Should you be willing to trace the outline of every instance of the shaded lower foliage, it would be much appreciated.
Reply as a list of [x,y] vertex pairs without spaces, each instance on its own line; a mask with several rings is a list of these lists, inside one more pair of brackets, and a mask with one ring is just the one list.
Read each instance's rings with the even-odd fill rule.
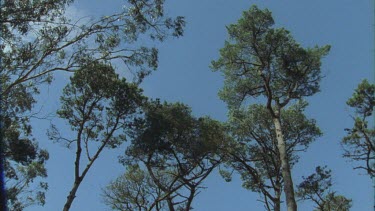
[[[36,204],[43,205],[45,202],[45,193],[49,186],[43,180],[47,175],[47,171],[45,165],[49,155],[47,151],[39,148],[37,142],[32,136],[32,127],[30,124],[31,111],[35,102],[33,95],[38,93],[37,90],[31,89],[20,84],[12,88],[11,92],[1,95],[1,149],[4,156],[5,191],[7,196],[7,205],[9,210],[23,210],[25,207]],[[2,81],[2,88],[7,85]]]
[[[132,135],[132,143],[128,148],[125,155],[122,159],[123,163],[129,165],[138,165],[140,171],[144,177],[148,178],[148,189],[151,189],[152,193],[141,192],[148,202],[139,210],[189,210],[193,209],[193,200],[203,187],[203,182],[209,175],[220,163],[219,150],[224,146],[226,139],[223,127],[219,122],[206,117],[200,118],[192,117],[190,108],[180,103],[160,103],[158,100],[149,102],[145,109],[145,117],[136,121],[136,129]],[[120,207],[125,208],[120,210],[132,210],[128,207],[139,207],[134,201],[129,206],[130,200],[123,197],[112,198],[106,197],[107,201],[113,207]],[[137,184],[136,181],[131,180],[124,184],[123,189],[128,189]],[[116,188],[109,186],[106,192],[108,197],[116,194]],[[124,175],[128,176],[133,172],[128,172]],[[126,204],[121,203],[126,200]]]

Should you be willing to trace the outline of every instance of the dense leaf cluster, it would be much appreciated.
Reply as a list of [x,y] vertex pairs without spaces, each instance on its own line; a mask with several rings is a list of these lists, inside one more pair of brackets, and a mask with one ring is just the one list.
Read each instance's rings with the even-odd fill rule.
[[222,99],[231,107],[238,107],[246,98],[250,97],[265,96],[268,100],[267,105],[271,107],[271,103],[283,107],[291,100],[313,95],[319,91],[321,59],[329,52],[330,46],[308,48],[304,48],[297,43],[286,29],[282,28],[272,28],[274,21],[271,14],[267,9],[261,10],[254,6],[249,11],[245,11],[242,17],[236,24],[232,24],[227,27],[229,39],[220,51],[220,58],[216,61],[212,61],[212,66],[215,71],[219,70],[224,73],[225,77],[224,87],[219,94]]

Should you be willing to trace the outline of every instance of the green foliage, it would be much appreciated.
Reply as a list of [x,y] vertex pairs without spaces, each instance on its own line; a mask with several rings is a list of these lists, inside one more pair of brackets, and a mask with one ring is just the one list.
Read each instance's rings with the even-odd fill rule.
[[141,163],[147,169],[147,173],[151,176],[153,182],[162,191],[159,196],[155,201],[164,201],[167,205],[169,210],[190,210],[193,199],[201,188],[204,180],[220,162],[218,154],[225,143],[226,137],[222,125],[218,122],[207,117],[199,118],[192,117],[190,108],[180,103],[161,103],[157,100],[149,102],[145,108],[145,115],[144,119],[139,119],[136,123],[136,128],[132,137],[132,143],[128,148],[122,162],[128,164]]
[[375,90],[375,86],[374,84],[370,84],[365,78],[358,86],[355,91],[353,95],[347,102],[347,104],[351,107],[355,109],[356,114],[365,116],[366,117],[371,116],[375,102],[375,98],[374,94]]
[[322,208],[315,210],[316,211],[350,211],[350,209],[352,206],[352,200],[340,195],[336,195],[333,193],[329,193],[324,200],[326,201],[326,202]]
[[158,153],[167,155],[171,153],[175,150],[183,156],[183,159],[193,162],[201,162],[201,157],[206,157],[208,153],[215,154],[224,138],[224,133],[218,133],[221,127],[220,123],[207,117],[197,118],[192,117],[190,108],[183,104],[179,103],[172,104],[166,103],[161,103],[157,100],[149,103],[145,109],[145,120],[138,122],[132,143],[132,145],[129,149],[128,153],[133,156],[138,157],[146,156],[151,153]]
[[238,107],[248,97],[264,96],[274,101],[279,105],[285,105],[290,99],[299,99],[306,96],[310,96],[319,91],[321,58],[327,54],[330,48],[329,46],[309,48],[303,48],[293,39],[289,32],[283,28],[276,29],[272,28],[274,21],[269,10],[260,10],[256,6],[252,6],[249,11],[245,11],[242,17],[238,22],[227,27],[229,36],[229,40],[225,42],[225,46],[220,51],[220,58],[216,61],[212,61],[212,67],[215,71],[220,70],[225,75],[225,82],[224,87],[219,94],[222,99],[227,102],[229,107]]
[[164,15],[164,1],[156,0],[128,0],[126,5],[117,13],[91,20],[87,19],[71,20],[65,15],[65,9],[74,0],[44,0],[42,1],[5,1],[1,8],[2,38],[1,55],[2,60],[1,67],[3,76],[8,85],[3,89],[3,93],[9,92],[15,85],[29,81],[32,88],[37,88],[37,84],[45,82],[51,82],[52,73],[59,70],[66,71],[74,71],[79,68],[82,61],[88,58],[102,62],[118,59],[122,61],[132,69],[138,75],[140,80],[152,70],[157,68],[157,49],[144,46],[134,48],[130,47],[141,35],[162,41],[170,36],[178,37],[182,35],[185,22],[182,17],[171,18]]
[[[265,106],[257,104],[252,104],[246,109],[233,110],[230,114],[228,123],[230,130],[236,141],[240,143],[248,150],[252,151],[252,157],[257,155],[253,153],[258,153],[259,149],[252,150],[251,145],[255,145],[260,148],[263,144],[264,150],[273,149],[269,152],[274,152],[273,156],[277,156],[277,143],[274,123],[273,125],[272,117]],[[302,113],[307,105],[305,102],[299,102],[282,111],[281,113],[282,127],[285,132],[283,134],[286,141],[287,149],[289,160],[292,165],[298,161],[298,156],[296,153],[299,151],[305,151],[310,143],[318,137],[322,135],[320,130],[316,125],[316,121],[313,119],[309,119]]]
[[126,140],[125,134],[134,118],[140,113],[140,107],[146,99],[142,94],[142,90],[134,83],[127,83],[125,79],[120,79],[111,66],[106,64],[95,62],[87,63],[82,69],[76,71],[73,77],[71,77],[71,83],[66,86],[61,97],[62,107],[57,112],[60,118],[66,119],[71,127],[71,130],[77,132],[77,137],[71,140],[62,137],[56,127],[52,126],[49,135],[52,140],[61,141],[67,141],[68,146],[75,142],[83,142],[88,149],[89,142],[99,142],[107,147],[116,147]]
[[53,21],[57,18],[61,16],[66,6],[73,2],[72,0],[40,0],[34,1],[6,0],[2,2],[2,23],[5,23],[4,31],[5,35],[9,35],[12,33],[11,30],[16,30],[23,35],[28,33],[32,28],[32,22],[40,22]]
[[302,197],[316,194],[319,196],[323,195],[323,194],[331,188],[332,184],[331,174],[331,170],[326,170],[326,167],[324,167],[318,166],[313,174],[307,177],[303,177],[304,180],[298,187],[300,191],[299,191],[298,195]]
[[138,109],[145,99],[141,94],[142,90],[138,88],[136,84],[132,83],[127,83],[125,79],[119,79],[113,68],[109,65],[103,64],[96,62],[88,63],[88,64],[81,69],[77,71],[71,79],[71,83],[64,88],[63,96],[61,98],[62,104],[62,108],[57,112],[60,117],[68,120],[73,130],[78,132],[81,128],[83,123],[87,123],[89,128],[84,131],[89,137],[94,139],[98,137],[98,132],[102,131],[106,127],[113,126],[115,119],[128,120],[132,114],[139,112]]
[[304,181],[298,185],[297,196],[302,200],[309,200],[313,201],[316,205],[316,211],[349,211],[350,207],[352,206],[351,203],[352,200],[346,198],[340,195],[336,195],[336,193],[331,190],[332,184],[331,171],[325,167],[318,166],[313,174],[307,177],[303,177]]
[[[32,128],[29,123],[31,110],[35,101],[32,96],[34,91],[23,85],[19,84],[13,88],[10,92],[1,96],[1,123],[2,129],[1,134],[2,138],[1,149],[5,158],[4,168],[5,170],[4,175],[6,179],[6,190],[8,201],[8,208],[12,210],[21,210],[29,205],[38,204],[42,205],[45,203],[44,199],[44,195],[47,188],[40,179],[47,177],[45,166],[44,166],[49,157],[48,152],[39,148],[37,142],[32,137]],[[2,83],[2,89],[7,85]]]
[[5,176],[8,180],[6,190],[7,196],[8,208],[12,210],[22,210],[26,207],[35,204],[44,205],[45,201],[45,192],[48,188],[48,185],[44,182],[38,180],[47,177],[47,171],[45,167],[45,163],[49,156],[47,151],[39,149],[35,141],[33,141],[26,139],[21,139],[17,133],[9,134],[10,130],[8,130],[6,136],[3,137],[4,145],[3,153],[7,159],[5,161]]
[[345,151],[343,156],[353,160],[351,161],[365,162],[359,166],[355,167],[357,169],[365,169],[370,176],[375,176],[375,165],[374,161],[375,145],[375,130],[373,126],[369,126],[368,118],[372,115],[375,104],[375,84],[370,84],[367,80],[363,80],[358,86],[353,95],[347,102],[347,105],[355,109],[354,124],[353,128],[345,129],[348,135],[343,138],[342,143]]

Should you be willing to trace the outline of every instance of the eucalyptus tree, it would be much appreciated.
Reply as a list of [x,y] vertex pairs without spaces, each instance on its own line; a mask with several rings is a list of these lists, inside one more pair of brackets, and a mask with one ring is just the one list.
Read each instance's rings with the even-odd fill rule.
[[[281,196],[284,183],[282,175],[281,162],[277,145],[277,140],[275,132],[275,127],[270,114],[264,105],[251,105],[246,109],[242,109],[234,111],[230,114],[228,125],[229,132],[232,137],[232,141],[223,153],[223,155],[227,169],[221,171],[226,180],[230,180],[230,171],[237,171],[243,181],[243,187],[258,193],[262,196],[260,200],[264,203],[266,210],[270,210],[281,211]],[[284,131],[284,136],[286,143],[286,152],[291,168],[299,159],[298,152],[306,150],[309,144],[322,134],[319,129],[315,124],[315,120],[306,118],[303,113],[304,108],[308,105],[304,102],[301,102],[286,109],[281,112],[282,124]]]
[[212,61],[212,67],[214,71],[221,71],[225,78],[224,86],[218,95],[227,103],[230,110],[234,110],[246,103],[248,98],[253,97],[263,101],[270,115],[274,125],[280,159],[282,168],[281,169],[284,182],[284,189],[288,210],[297,210],[297,205],[295,200],[293,183],[285,138],[285,131],[282,127],[282,120],[281,113],[292,101],[299,100],[312,95],[319,91],[319,82],[321,79],[321,59],[329,52],[330,46],[308,48],[304,48],[297,43],[286,29],[282,28],[273,28],[274,22],[270,11],[258,9],[255,5],[248,10],[244,12],[242,17],[236,24],[232,24],[227,27],[229,39],[220,51],[220,58],[216,61]]
[[315,203],[316,207],[315,211],[349,211],[352,205],[352,200],[345,197],[341,195],[337,195],[331,188],[333,184],[331,176],[331,171],[326,167],[317,166],[315,172],[307,177],[303,177],[304,181],[299,184],[297,188],[297,196],[302,200],[309,200]]
[[347,102],[347,103],[351,108],[355,109],[355,115],[353,116],[354,122],[353,128],[344,129],[347,131],[347,136],[343,137],[342,144],[345,151],[344,156],[356,162],[361,162],[361,164],[354,169],[364,169],[371,177],[375,177],[375,130],[373,126],[374,122],[369,122],[369,117],[373,116],[373,109],[375,105],[375,84],[370,84],[367,80],[363,80],[358,86],[353,95]]
[[[221,162],[219,155],[220,150],[225,144],[226,136],[224,132],[222,124],[207,117],[196,118],[191,115],[191,110],[187,106],[180,103],[161,103],[157,100],[148,103],[145,109],[145,117],[136,123],[136,128],[133,135],[132,143],[128,148],[125,155],[122,160],[125,164],[137,164],[141,166],[147,177],[151,178],[153,190],[152,195],[152,200],[148,196],[148,206],[139,210],[191,210],[193,201],[196,196],[203,187],[203,182],[209,175]],[[123,196],[112,201],[112,203],[126,201],[128,204],[130,199]],[[127,189],[136,185],[127,183],[122,189]],[[114,195],[116,190],[110,190]],[[131,207],[137,206],[133,203]],[[124,207],[124,204],[118,206]]]
[[[44,166],[49,154],[44,150],[38,148],[37,139],[32,138],[32,127],[29,122],[36,112],[33,108],[36,102],[35,95],[39,93],[42,84],[50,84],[53,80],[53,73],[57,71],[73,72],[81,68],[87,59],[99,62],[108,62],[116,60],[123,62],[134,75],[134,80],[140,81],[153,70],[157,68],[158,52],[156,48],[141,45],[136,41],[139,37],[162,41],[170,36],[180,37],[183,33],[184,21],[183,17],[166,17],[164,10],[164,0],[131,0],[123,1],[116,12],[102,17],[89,17],[78,14],[72,16],[67,10],[75,0],[2,0],[0,10],[0,46],[1,116],[2,134],[1,148],[5,157],[0,166],[4,168],[5,181],[8,195],[10,209],[15,210],[12,204],[16,204],[19,209],[33,202],[44,204],[44,192],[37,192],[38,198],[33,197],[30,191],[39,189],[33,184],[38,178],[48,176]],[[24,174],[25,171],[34,171],[34,174]],[[42,189],[46,189],[47,185],[42,182]],[[23,148],[30,148],[28,152],[22,151]],[[1,194],[2,202],[6,198]],[[1,186],[5,186],[2,179]]]
[[61,109],[57,111],[58,116],[67,121],[71,129],[75,136],[71,137],[64,131],[63,135],[54,125],[49,132],[49,136],[52,140],[65,143],[67,148],[73,148],[75,151],[73,170],[74,182],[63,209],[65,211],[69,210],[76,196],[77,190],[94,163],[105,148],[116,148],[126,141],[126,136],[131,129],[131,125],[135,117],[140,114],[140,107],[145,100],[140,89],[133,83],[129,83],[124,79],[120,79],[111,66],[93,61],[88,61],[86,66],[76,71],[65,88],[61,97]]

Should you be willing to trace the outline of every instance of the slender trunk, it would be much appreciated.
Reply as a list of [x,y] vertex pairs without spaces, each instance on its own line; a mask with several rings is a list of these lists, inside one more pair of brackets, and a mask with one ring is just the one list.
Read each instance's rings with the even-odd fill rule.
[[67,198],[63,211],[69,211],[71,205],[75,198],[75,195],[82,181],[83,180],[93,164],[109,141],[116,129],[119,122],[119,116],[117,116],[116,119],[115,124],[100,147],[98,149],[94,156],[92,157],[90,161],[86,166],[80,176],[80,160],[82,151],[81,142],[81,138],[82,131],[83,129],[79,131],[77,141],[77,147],[75,165],[75,179],[74,184]]
[[282,174],[284,181],[284,192],[286,196],[287,210],[290,211],[296,211],[297,209],[297,205],[295,200],[293,183],[291,173],[289,162],[286,151],[286,144],[283,135],[283,133],[281,125],[280,117],[274,117],[273,120],[275,127],[276,136],[278,144],[278,148],[280,156],[282,170]]
[[64,206],[63,211],[69,211],[73,201],[76,196],[76,193],[81,182],[82,181],[81,178],[76,178],[72,188],[67,198],[67,200]]
[[[66,205],[65,203],[63,211],[69,211],[70,208],[72,203],[75,198],[75,195],[82,181],[83,180],[93,164],[99,156],[102,151],[108,142],[109,138],[107,138],[107,140],[100,146],[98,150],[95,154],[92,159],[86,166],[81,175],[79,175],[79,166],[77,169],[76,167],[76,172],[78,172],[76,175],[75,180],[73,187],[70,192],[67,198]],[[113,129],[109,136],[110,137],[111,137],[113,133]],[[77,153],[80,152],[80,150],[78,150]]]

